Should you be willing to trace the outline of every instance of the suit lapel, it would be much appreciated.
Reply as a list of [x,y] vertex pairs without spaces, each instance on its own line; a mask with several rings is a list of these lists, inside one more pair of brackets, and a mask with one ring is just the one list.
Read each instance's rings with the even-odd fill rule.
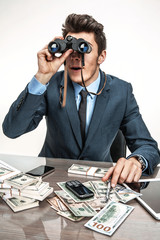
[[[67,91],[66,108],[66,109],[70,124],[73,131],[73,133],[78,144],[81,149],[82,149],[82,142],[80,126],[80,122],[77,110],[75,99],[75,95],[73,85],[68,75]],[[97,97],[95,105],[93,114],[88,131],[88,132],[84,148],[83,147],[83,151],[91,140],[94,134],[95,134],[100,123],[107,105],[109,100],[109,92],[110,88],[108,82],[108,80],[106,84],[106,85],[101,94]],[[101,80],[99,90],[103,87],[105,79],[104,75],[101,71]],[[63,88],[64,84],[64,79],[62,79],[61,85]]]
[[[72,129],[76,140],[79,145],[80,148],[82,148],[82,142],[80,126],[80,122],[77,110],[75,99],[75,95],[73,86],[71,81],[68,75],[67,91],[66,108],[67,113],[71,127]],[[64,78],[61,83],[61,86],[64,86]]]
[[[96,133],[97,129],[99,126],[103,116],[108,103],[110,94],[109,93],[110,88],[108,82],[108,80],[106,84],[106,85],[101,94],[98,96],[97,97],[95,104],[94,110],[90,124],[88,131],[87,138],[86,137],[85,148],[91,140],[94,134]],[[101,81],[100,85],[99,90],[103,87],[105,79],[104,75],[101,71]]]

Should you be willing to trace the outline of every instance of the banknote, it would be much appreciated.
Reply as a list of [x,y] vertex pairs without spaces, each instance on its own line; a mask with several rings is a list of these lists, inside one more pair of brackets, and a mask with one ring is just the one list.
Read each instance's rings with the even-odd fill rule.
[[42,177],[38,177],[38,181],[33,183],[30,185],[26,187],[25,186],[25,190],[39,190],[40,189],[42,185],[41,186],[42,182]]
[[88,176],[103,177],[107,172],[109,168],[102,168],[94,167],[83,165],[78,164],[74,164],[68,169],[68,173],[80,174]]
[[32,195],[39,195],[42,191],[43,193],[43,190],[48,188],[49,187],[49,183],[47,182],[41,182],[41,184],[35,189],[31,189],[27,188],[30,186],[23,188],[22,190],[18,190],[22,193],[24,193]]
[[74,214],[72,212],[68,211],[63,212],[59,211],[58,210],[57,214],[70,220],[74,222],[76,222],[81,220],[85,217],[80,217],[74,216]]
[[[99,203],[99,207],[102,208],[105,206],[106,202],[106,195],[108,187],[108,182],[102,182],[101,180],[97,180],[95,181],[89,181],[89,182],[93,188],[96,196],[98,200],[99,201],[95,201],[95,203]],[[109,199],[113,201],[119,202],[120,200],[120,199],[116,194],[114,190],[114,189],[111,188]]]
[[35,199],[30,199],[25,197],[17,196],[7,197],[9,196],[5,195],[3,197],[4,200],[13,211],[16,212],[24,210],[35,207],[39,206],[39,201],[33,200]]
[[36,193],[36,190],[35,193],[36,194],[32,194],[28,193],[22,191],[24,190],[14,189],[16,188],[6,189],[0,189],[0,192],[5,193],[7,195],[13,196],[13,195],[17,196],[21,196],[34,199],[41,201],[42,201],[53,192],[53,188],[48,186],[47,188],[43,189],[43,191],[39,192]]
[[[57,185],[71,197],[69,198],[71,198],[77,203],[79,203],[84,202],[84,200],[80,199],[67,188],[65,186],[65,182],[58,182]],[[86,200],[85,198],[85,202],[91,201],[97,198],[94,196],[92,197],[91,197],[87,199]],[[86,186],[85,183],[82,183],[87,187],[88,186],[89,186],[91,190],[91,186],[87,183],[86,182]]]
[[38,182],[38,178],[33,176],[22,173],[21,173],[17,175],[9,178],[5,180],[5,182],[13,187],[17,188],[18,189],[22,189],[35,182]]
[[0,167],[0,177],[4,176],[14,171],[10,170],[12,169],[2,167],[1,165]]
[[12,176],[14,176],[20,173],[20,170],[17,169],[13,167],[1,160],[0,161],[0,181],[1,183],[6,179]]
[[52,197],[54,198],[50,198],[46,200],[50,203],[51,207],[52,207],[57,211],[62,211],[63,212],[68,211],[67,207],[64,205],[62,201],[59,201],[61,200],[57,197]]
[[87,202],[75,203],[73,199],[65,192],[62,190],[58,191],[55,191],[55,193],[66,206],[74,215],[79,217],[81,216],[85,217],[89,217],[93,216],[97,213]]
[[104,198],[106,194],[107,189],[108,185],[107,187],[107,182],[104,182],[100,180],[96,180],[98,181],[89,181],[89,183],[92,187],[93,191],[94,191],[97,198]]
[[[115,188],[111,188],[110,196],[110,200],[117,202],[121,202],[126,203],[131,200],[143,194],[139,193],[138,193],[130,189],[129,188],[126,184],[123,185],[117,184]],[[100,198],[100,201],[101,203],[106,202],[106,198],[107,184],[108,184],[107,182],[103,182],[99,180],[100,181],[89,181],[95,193],[97,198]]]
[[141,193],[136,192],[131,189],[130,189],[125,186],[124,186],[117,184],[115,188],[115,192],[117,196],[121,202],[126,203],[142,195]]
[[49,199],[46,200],[50,203],[52,209],[56,210],[58,215],[59,215],[68,219],[75,222],[78,221],[82,220],[85,217],[76,217],[63,203],[57,196]]
[[134,208],[134,207],[120,203],[116,202],[109,201],[105,207],[100,211],[84,225],[86,227],[92,230],[106,235],[111,236],[120,225],[132,211]]

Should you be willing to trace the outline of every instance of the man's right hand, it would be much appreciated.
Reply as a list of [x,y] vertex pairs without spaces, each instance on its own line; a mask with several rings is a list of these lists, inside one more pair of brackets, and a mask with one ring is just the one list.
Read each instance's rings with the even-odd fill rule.
[[[37,53],[38,61],[38,70],[35,76],[38,81],[45,85],[46,84],[47,84],[52,76],[57,72],[59,68],[64,62],[67,58],[73,51],[74,50],[70,49],[68,50],[59,57],[57,57],[51,54],[48,50],[48,46],[47,44],[44,48]],[[63,37],[56,37],[51,41],[53,41],[57,38],[63,39]]]

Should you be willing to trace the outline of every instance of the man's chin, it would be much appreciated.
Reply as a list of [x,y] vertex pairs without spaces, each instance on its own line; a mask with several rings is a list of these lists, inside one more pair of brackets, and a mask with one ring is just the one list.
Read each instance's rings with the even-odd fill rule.
[[82,79],[80,75],[80,77],[76,77],[69,74],[71,80],[76,83],[82,85]]
[[78,80],[74,79],[71,78],[72,82],[76,83],[80,85],[84,85],[82,83],[82,80]]

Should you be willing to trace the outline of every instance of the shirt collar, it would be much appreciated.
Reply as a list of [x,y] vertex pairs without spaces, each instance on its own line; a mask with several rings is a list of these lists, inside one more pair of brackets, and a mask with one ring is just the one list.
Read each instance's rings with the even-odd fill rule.
[[[100,71],[98,77],[93,83],[92,83],[88,86],[86,87],[89,92],[92,92],[97,93],[99,87],[100,81]],[[79,94],[82,89],[86,89],[85,88],[78,84],[72,81],[73,86],[74,88],[75,94],[75,98],[77,98]],[[93,97],[94,99],[95,95],[91,94],[89,94],[92,99]]]

